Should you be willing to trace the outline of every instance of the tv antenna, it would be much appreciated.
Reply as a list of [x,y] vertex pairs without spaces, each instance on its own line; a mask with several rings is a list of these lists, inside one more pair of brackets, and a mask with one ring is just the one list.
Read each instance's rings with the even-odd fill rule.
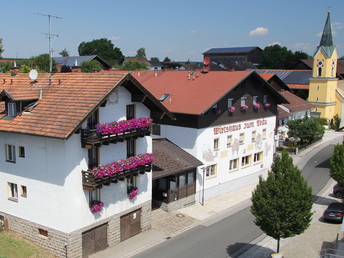
[[54,37],[58,37],[58,35],[56,34],[52,34],[51,31],[51,18],[62,19],[62,17],[60,17],[49,14],[33,13],[36,15],[44,16],[48,17],[49,28],[49,32],[47,33],[42,33],[46,35],[49,41],[49,70],[51,74],[52,72],[52,57],[53,51],[52,44],[52,40]]

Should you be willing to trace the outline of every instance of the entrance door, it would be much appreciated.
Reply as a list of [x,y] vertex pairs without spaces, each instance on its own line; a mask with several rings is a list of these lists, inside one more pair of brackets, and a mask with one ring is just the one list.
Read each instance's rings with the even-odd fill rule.
[[108,225],[107,223],[100,226],[99,226],[87,231],[82,234],[82,251],[83,257],[88,257],[92,254],[105,249],[108,247],[107,236],[107,229]]
[[141,232],[141,209],[134,211],[125,215],[120,218],[120,225],[121,241],[123,241]]

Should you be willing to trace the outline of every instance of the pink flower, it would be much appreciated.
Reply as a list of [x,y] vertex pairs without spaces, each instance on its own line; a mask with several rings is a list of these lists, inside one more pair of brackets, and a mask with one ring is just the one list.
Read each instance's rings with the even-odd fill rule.
[[270,107],[270,103],[266,102],[264,105],[265,108],[269,108]]
[[246,105],[242,105],[241,107],[242,111],[248,110],[248,106]]
[[232,106],[227,110],[230,110],[228,111],[232,113],[235,112],[235,108],[236,107]]
[[100,201],[96,200],[95,200],[91,202],[91,204],[90,208],[92,213],[96,213],[102,211],[103,207],[104,207],[104,203]]
[[138,195],[138,188],[136,187],[132,187],[129,193],[128,194],[129,199],[131,200]]
[[259,109],[260,108],[260,104],[258,103],[256,103],[253,105],[254,109]]
[[151,118],[147,117],[141,117],[137,119],[123,120],[117,122],[115,121],[108,123],[99,123],[96,125],[97,133],[100,134],[118,134],[134,130],[146,130],[151,127],[152,123],[152,122]]

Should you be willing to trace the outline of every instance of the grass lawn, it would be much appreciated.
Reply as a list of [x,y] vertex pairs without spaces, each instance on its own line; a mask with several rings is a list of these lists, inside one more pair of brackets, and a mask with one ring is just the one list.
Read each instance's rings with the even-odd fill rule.
[[27,240],[19,236],[12,232],[6,231],[0,231],[0,258],[51,258],[55,257],[47,252],[41,248],[31,243]]

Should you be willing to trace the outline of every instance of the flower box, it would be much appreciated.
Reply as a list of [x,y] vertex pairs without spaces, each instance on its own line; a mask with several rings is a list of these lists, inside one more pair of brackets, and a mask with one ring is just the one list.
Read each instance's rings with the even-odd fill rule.
[[97,134],[104,135],[113,135],[124,134],[131,131],[136,130],[140,131],[141,130],[146,130],[152,126],[152,119],[148,117],[139,117],[141,118],[127,120],[115,121],[108,123],[98,123],[96,126]]
[[266,102],[264,105],[264,108],[269,108],[270,107],[270,103]]
[[259,103],[255,103],[253,106],[254,110],[255,108],[256,110],[260,108],[260,104]]
[[100,201],[96,200],[95,200],[91,202],[90,209],[92,213],[94,213],[101,212],[104,206],[104,203]]
[[241,110],[244,111],[248,110],[248,106],[247,105],[243,105],[242,107],[241,105]]
[[235,110],[236,110],[234,106],[230,106],[232,107],[229,107],[228,111],[231,113],[235,112]]
[[131,187],[128,191],[128,196],[130,200],[134,199],[138,194],[138,188],[136,187]]

